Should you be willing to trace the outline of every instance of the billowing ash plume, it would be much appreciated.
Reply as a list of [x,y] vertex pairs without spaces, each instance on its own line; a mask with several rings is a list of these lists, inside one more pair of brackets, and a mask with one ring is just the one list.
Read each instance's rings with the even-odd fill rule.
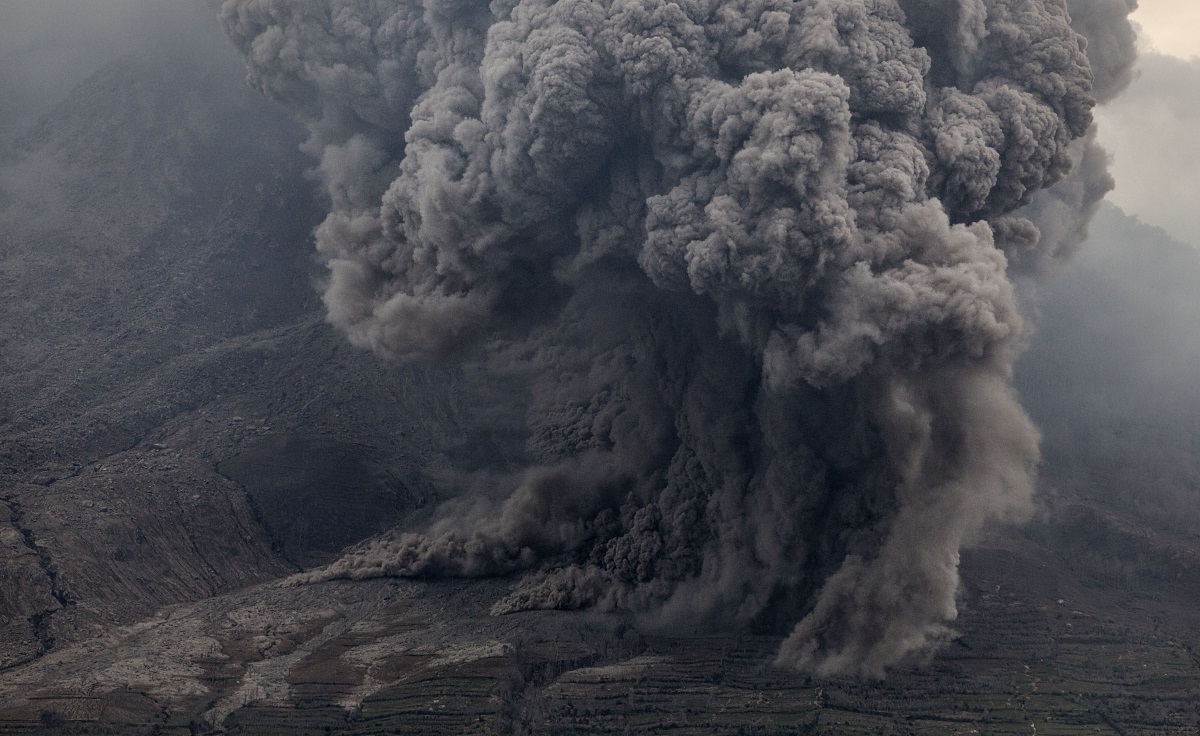
[[956,614],[958,552],[988,519],[1017,519],[1028,509],[1039,438],[1008,385],[1022,324],[1006,269],[1011,255],[1032,270],[1068,251],[1108,175],[1087,140],[1096,90],[1110,95],[1128,75],[1126,2],[1072,3],[1081,37],[1063,0],[227,0],[221,13],[228,34],[247,59],[253,83],[306,118],[332,211],[316,235],[331,272],[325,299],[331,320],[357,344],[399,361],[453,353],[528,386],[527,468],[484,478],[505,493],[458,499],[425,533],[395,535],[317,572],[318,576],[525,574],[496,612],[549,607],[620,606],[659,618],[771,629],[795,625],[778,660],[818,674],[874,674],[941,639]]
[[[1114,182],[1108,171],[1108,154],[1096,143],[1094,127],[1085,137],[1072,143],[1071,154],[1074,166],[1068,176],[1048,189],[1035,194],[1032,203],[1018,212],[1019,217],[993,221],[993,228],[1006,243],[1011,271],[1037,277],[1051,275],[1075,253],[1087,237],[1087,227],[1104,196],[1114,188]],[[1093,73],[1093,94],[1099,103],[1111,101],[1131,83],[1136,52],[1136,35],[1126,18],[1137,6],[1136,0],[1068,0],[1073,27],[1087,39],[1087,54]]]

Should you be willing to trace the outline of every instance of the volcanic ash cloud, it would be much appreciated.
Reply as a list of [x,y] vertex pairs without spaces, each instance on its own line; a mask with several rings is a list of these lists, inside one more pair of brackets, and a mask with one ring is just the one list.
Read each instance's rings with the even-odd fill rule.
[[1078,244],[1095,201],[1112,185],[1088,136],[1096,93],[1113,94],[1127,81],[1133,46],[1125,0],[1071,4],[1056,0],[563,0],[226,0],[221,18],[258,88],[305,118],[331,211],[315,235],[330,272],[325,297],[329,317],[354,343],[398,362],[452,355],[523,386],[524,468],[474,472],[487,491],[457,499],[422,533],[398,533],[349,555],[314,577],[522,575],[497,613],[534,608],[623,607],[657,620],[790,631],[778,661],[813,673],[874,675],[941,640],[955,616],[959,551],[988,519],[1013,520],[1028,512],[1039,438],[1008,384],[1022,329],[1008,265],[1039,273]]

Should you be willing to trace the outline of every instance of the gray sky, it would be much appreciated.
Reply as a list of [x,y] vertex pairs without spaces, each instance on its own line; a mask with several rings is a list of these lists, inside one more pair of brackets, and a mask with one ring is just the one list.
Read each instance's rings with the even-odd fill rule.
[[26,127],[75,85],[116,53],[133,22],[132,11],[137,0],[0,0],[0,88],[5,98],[0,106],[0,142]]
[[113,58],[135,51],[145,53],[192,54],[203,46],[205,57],[226,57],[231,65],[239,63],[233,50],[225,47],[216,17],[216,0],[0,0],[0,145],[26,129],[84,79]]
[[1134,19],[1141,25],[1139,75],[1126,93],[1098,113],[1101,143],[1113,154],[1113,170],[1118,186],[1108,198],[1124,210],[1148,223],[1164,228],[1173,236],[1200,248],[1200,65],[1200,3],[1195,0],[1140,0]]

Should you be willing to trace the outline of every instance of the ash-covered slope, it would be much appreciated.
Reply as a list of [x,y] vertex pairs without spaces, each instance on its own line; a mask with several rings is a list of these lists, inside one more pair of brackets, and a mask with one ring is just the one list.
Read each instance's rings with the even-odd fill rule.
[[[440,582],[381,580],[285,586],[272,582],[166,609],[128,626],[95,626],[98,636],[78,643],[60,642],[44,657],[0,672],[0,733],[196,734],[405,733],[413,734],[658,732],[667,726],[682,734],[798,733],[835,734],[1005,732],[1132,734],[1191,734],[1200,723],[1195,597],[1200,581],[1200,548],[1193,535],[1165,528],[1144,510],[1176,498],[1157,481],[1109,481],[1142,502],[1136,508],[1095,485],[1114,469],[1134,464],[1152,443],[1094,444],[1089,437],[1104,428],[1095,407],[1122,403],[1111,413],[1142,433],[1154,427],[1155,407],[1173,397],[1186,415],[1195,383],[1186,361],[1161,363],[1176,379],[1159,385],[1123,347],[1135,344],[1164,356],[1185,345],[1200,299],[1183,287],[1200,268],[1200,255],[1104,209],[1096,227],[1097,247],[1047,289],[1032,349],[1020,364],[1017,385],[1046,430],[1047,516],[1028,533],[995,534],[965,555],[957,640],[928,662],[899,669],[882,682],[812,678],[769,665],[780,636],[703,635],[696,623],[667,632],[644,629],[628,618],[538,611],[496,617],[487,609],[513,590],[516,580]],[[136,612],[99,594],[123,570],[138,608],[204,595],[199,587],[176,590],[151,555],[175,571],[245,559],[247,543],[224,535],[235,526],[262,540],[235,487],[212,470],[233,474],[257,455],[260,481],[285,493],[296,467],[281,456],[324,461],[332,448],[371,445],[367,460],[398,472],[434,455],[407,410],[443,429],[464,421],[471,383],[461,376],[371,372],[372,361],[344,348],[325,327],[302,320],[222,340],[187,357],[200,367],[162,382],[143,377],[142,396],[171,385],[199,396],[128,449],[50,484],[46,469],[18,471],[9,502],[43,509],[34,538],[79,602],[50,616],[58,633],[99,612],[131,618]],[[285,569],[279,556],[256,551],[250,574],[262,580]],[[6,558],[4,571],[41,574],[36,554]],[[396,453],[364,434],[383,430],[388,413],[394,412]],[[262,512],[304,518],[304,507],[279,500]],[[221,396],[201,396],[205,376],[226,374]],[[68,425],[56,442],[68,457],[78,433]],[[230,588],[238,581],[208,578],[209,589]],[[1140,271],[1114,249],[1141,254]],[[81,569],[107,578],[80,586]],[[172,536],[189,527],[194,549]],[[1180,430],[1175,448],[1196,437]],[[125,526],[142,523],[143,541]],[[171,502],[143,509],[157,497]]]
[[308,243],[320,209],[313,200],[295,125],[245,87],[238,65],[184,55],[169,62],[139,55],[112,64],[84,82],[8,154],[0,177],[0,390],[0,667],[20,662],[107,624],[145,615],[164,604],[201,598],[321,561],[423,503],[430,490],[417,465],[454,444],[461,399],[454,377],[434,369],[392,371],[350,347],[321,322]]
[[[1167,535],[1141,512],[1161,483],[1123,482],[1143,504],[1099,503],[1087,483],[1061,484],[1073,430],[1093,423],[1088,386],[1111,398],[1147,395],[1157,379],[1130,364],[1120,346],[1137,336],[1148,354],[1186,343],[1185,319],[1153,332],[1163,276],[1200,273],[1194,252],[1143,246],[1144,277],[1131,278],[1128,258],[1089,260],[1048,291],[1034,350],[1020,366],[1019,389],[1047,433],[1045,477],[1060,491],[1044,525],[1026,536],[988,538],[984,550],[965,551],[959,640],[925,666],[904,666],[883,683],[813,679],[769,666],[781,637],[725,633],[701,638],[695,621],[662,637],[632,621],[539,611],[494,618],[487,609],[514,590],[513,580],[426,583],[388,580],[280,587],[270,581],[408,516],[447,485],[470,486],[477,468],[508,468],[510,485],[524,462],[525,427],[508,423],[530,399],[458,370],[390,368],[350,347],[324,323],[313,289],[309,233],[322,208],[311,200],[295,127],[241,86],[240,72],[133,60],[106,69],[83,86],[23,142],[5,166],[0,222],[0,284],[7,301],[0,319],[0,621],[0,732],[186,733],[225,727],[233,732],[592,733],[599,729],[645,732],[674,723],[681,733],[934,733],[1027,731],[1031,721],[1040,733],[1192,733],[1197,726],[1194,610],[1198,546],[1184,529]],[[1108,212],[1099,229],[1124,253],[1140,231]],[[1176,392],[1146,402],[1138,426],[1153,428],[1156,406],[1184,396],[1192,374],[1180,373]],[[1116,445],[1096,445],[1080,457],[1133,457],[1153,444]],[[1167,290],[1182,316],[1197,305],[1186,288]],[[1131,320],[1128,299],[1084,297],[1136,293],[1141,317]]]

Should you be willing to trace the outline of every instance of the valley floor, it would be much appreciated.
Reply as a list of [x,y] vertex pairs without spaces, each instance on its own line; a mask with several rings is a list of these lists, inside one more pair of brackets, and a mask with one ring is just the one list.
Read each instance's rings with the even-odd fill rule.
[[1194,735],[1200,726],[1200,639],[1188,589],[1167,586],[1114,598],[1111,589],[1081,585],[1027,541],[986,547],[966,554],[960,635],[928,662],[909,664],[882,681],[816,680],[772,666],[778,638],[651,633],[620,617],[580,612],[536,612],[494,617],[486,609],[507,590],[505,581],[426,582],[385,580],[290,586],[278,582],[162,611],[157,617],[57,651],[0,675],[0,734],[471,734],[1045,734]]

